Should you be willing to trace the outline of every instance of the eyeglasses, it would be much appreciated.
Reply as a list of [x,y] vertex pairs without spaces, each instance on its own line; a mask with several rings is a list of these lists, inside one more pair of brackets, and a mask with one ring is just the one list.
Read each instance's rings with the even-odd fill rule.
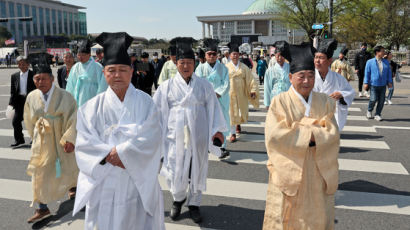
[[206,54],[210,56],[215,56],[218,54],[215,52],[207,52]]

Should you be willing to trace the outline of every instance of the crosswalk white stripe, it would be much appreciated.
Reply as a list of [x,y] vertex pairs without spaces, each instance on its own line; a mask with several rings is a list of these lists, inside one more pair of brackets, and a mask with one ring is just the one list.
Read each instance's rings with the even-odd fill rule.
[[[338,159],[339,165],[339,170],[344,171],[368,172],[374,173],[395,174],[402,175],[409,175],[408,171],[404,167],[401,163],[397,162],[371,161],[365,160]],[[240,152],[231,152],[229,157],[228,157],[223,161],[239,163],[244,163],[262,165],[266,165],[268,158],[267,154],[256,154]],[[209,161],[220,161],[219,158],[212,154],[209,154]]]
[[368,102],[352,102],[352,105],[368,105]]
[[356,107],[350,107],[349,106],[348,111],[353,112],[361,112],[361,109]]
[[373,126],[374,128],[381,129],[391,129],[406,130],[410,130],[410,127],[406,127],[390,126]]
[[[361,192],[355,192],[342,190],[338,190],[336,194],[336,208],[345,209],[350,209],[373,212],[391,213],[405,215],[410,215],[410,196]],[[266,201],[267,183],[260,183],[214,179],[207,179],[207,191],[203,193],[206,195],[253,200]],[[27,181],[21,181],[4,179],[0,179],[0,198],[27,201],[31,201],[32,197],[31,192],[31,182]],[[162,189],[168,191],[165,179],[159,175],[159,179]]]
[[[397,162],[371,161],[365,160],[361,160],[339,159],[339,169],[345,171],[349,171],[370,172],[377,173],[394,174],[409,175],[409,174],[402,164]],[[224,160],[226,161],[238,163],[244,163],[262,165],[266,165],[267,160],[268,158],[266,154],[256,154],[240,152],[231,152],[230,156]],[[0,148],[0,159],[19,160],[23,160],[27,161],[30,160],[31,152],[29,149],[23,149],[13,150],[6,148]],[[219,158],[210,153],[209,158],[210,161],[219,161]]]
[[[375,141],[357,140],[341,139],[340,142],[340,146],[343,147],[368,148],[375,149],[390,149],[390,148],[385,141]],[[254,134],[238,134],[237,137],[238,141],[243,142],[247,142],[262,143],[266,140],[264,135]],[[229,136],[225,139],[229,140]]]

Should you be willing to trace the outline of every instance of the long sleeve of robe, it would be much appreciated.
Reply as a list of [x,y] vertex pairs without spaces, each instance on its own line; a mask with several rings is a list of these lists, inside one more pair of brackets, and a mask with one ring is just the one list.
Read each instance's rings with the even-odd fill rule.
[[169,79],[174,78],[177,72],[177,68],[175,64],[172,60],[168,60],[170,61],[165,62],[162,69],[158,80],[158,84],[160,84]]
[[347,60],[342,60],[338,59],[332,63],[331,68],[332,71],[340,74],[341,75],[348,81],[354,80],[354,73],[352,68],[349,64]]
[[[159,143],[163,143],[160,121],[160,114],[149,95],[135,88],[130,84],[122,103],[111,88],[90,100],[79,109],[77,129],[78,133],[76,151],[76,157],[80,171],[77,188],[77,192],[73,214],[77,213],[81,208],[87,205],[86,214],[85,229],[120,229],[164,229],[163,204],[161,189],[158,182],[157,175],[160,164],[160,145],[154,144],[153,139]],[[103,165],[99,164],[109,153],[113,147],[117,149],[118,155],[125,167],[124,169],[112,165],[108,162]]]
[[[34,90],[28,96],[25,104],[24,113],[24,122],[29,134],[33,141],[31,150],[32,154],[27,169],[27,174],[32,176],[33,190],[33,202],[43,203],[47,203],[58,200],[64,196],[70,188],[75,187],[77,182],[78,170],[74,152],[68,153],[64,153],[64,145],[68,142],[75,144],[76,136],[76,117],[77,107],[74,99],[69,93],[62,89],[55,87],[49,99],[47,110],[45,112],[45,104],[41,90]],[[56,164],[57,157],[60,159],[61,171],[61,175],[57,179]]]
[[[230,81],[230,117],[231,125],[238,125],[244,123],[246,123],[248,119],[249,107],[248,100],[255,108],[259,108],[259,94],[258,85],[250,69],[243,63],[239,63],[239,67],[237,70],[235,65],[230,61],[226,66],[228,69]],[[252,99],[250,95],[252,93],[256,93],[256,98]]]
[[92,57],[88,62],[84,63],[79,62],[74,65],[70,71],[67,81],[66,89],[75,99],[79,107],[92,98],[98,94],[105,91],[108,87],[103,73],[101,64],[95,62]]
[[[267,165],[270,174],[269,181],[264,223],[264,229],[332,229],[334,221],[334,197],[338,184],[338,164],[337,160],[339,149],[339,132],[333,115],[335,110],[335,102],[323,94],[313,92],[311,95],[312,99],[309,116],[305,116],[305,108],[293,89],[274,97],[266,118],[265,135],[265,141],[269,159]],[[316,147],[308,147],[312,134],[315,139]]]
[[339,130],[343,130],[343,128],[346,122],[348,113],[348,107],[350,107],[354,99],[355,95],[355,90],[351,86],[347,80],[339,74],[334,72],[329,69],[329,70],[324,82],[322,79],[318,71],[315,71],[315,85],[313,90],[316,92],[324,93],[328,95],[332,94],[334,92],[340,92],[346,105],[345,105],[339,100],[336,104],[336,110],[335,117],[338,124]]
[[[214,92],[220,96],[218,99],[220,105],[227,125],[230,125],[229,108],[230,102],[229,97],[230,83],[228,69],[223,65],[218,60],[213,68],[207,63],[199,65],[195,72],[198,77],[206,78],[210,82],[214,89]],[[229,135],[229,130],[223,133],[225,137]],[[227,145],[225,141],[223,147]]]
[[161,84],[157,90],[153,98],[155,103],[161,112],[163,133],[166,138],[162,146],[164,157],[161,173],[167,180],[171,193],[175,194],[186,190],[189,182],[190,163],[192,159],[191,175],[191,181],[193,188],[193,193],[206,190],[206,181],[208,169],[208,150],[213,146],[212,137],[218,132],[224,132],[228,130],[223,114],[213,88],[211,84],[205,79],[198,78],[194,73],[188,85],[178,72],[175,77]]
[[264,104],[266,107],[270,106],[270,105],[272,98],[282,92],[285,92],[290,88],[291,84],[289,78],[289,64],[285,62],[282,67],[277,63],[266,72],[264,82]]

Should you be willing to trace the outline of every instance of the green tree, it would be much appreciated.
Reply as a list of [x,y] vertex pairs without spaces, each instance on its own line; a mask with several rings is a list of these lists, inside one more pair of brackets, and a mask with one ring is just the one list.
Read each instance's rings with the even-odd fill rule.
[[12,37],[12,34],[8,31],[6,27],[0,26],[0,47],[2,47],[6,46],[4,42]]

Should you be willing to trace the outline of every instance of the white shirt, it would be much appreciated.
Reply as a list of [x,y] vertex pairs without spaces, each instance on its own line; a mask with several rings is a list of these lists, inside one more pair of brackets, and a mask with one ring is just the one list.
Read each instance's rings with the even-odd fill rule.
[[[44,110],[44,112],[47,112],[49,104],[49,103],[51,99],[50,99],[55,88],[55,86],[53,82],[52,86],[48,92],[44,94],[42,94],[42,99],[45,105]],[[46,99],[47,96],[47,101]]]
[[19,94],[25,96],[27,93],[27,84],[28,74],[28,70],[24,73],[20,71],[20,90]]
[[291,86],[292,90],[294,91],[301,101],[303,105],[304,105],[306,110],[305,111],[305,117],[309,117],[310,116],[310,112],[312,99],[312,91],[310,92],[309,97],[307,103],[306,101],[302,95],[297,92],[293,86],[292,84]]
[[381,59],[378,59],[376,58],[379,70],[381,76],[383,69],[383,64]]

